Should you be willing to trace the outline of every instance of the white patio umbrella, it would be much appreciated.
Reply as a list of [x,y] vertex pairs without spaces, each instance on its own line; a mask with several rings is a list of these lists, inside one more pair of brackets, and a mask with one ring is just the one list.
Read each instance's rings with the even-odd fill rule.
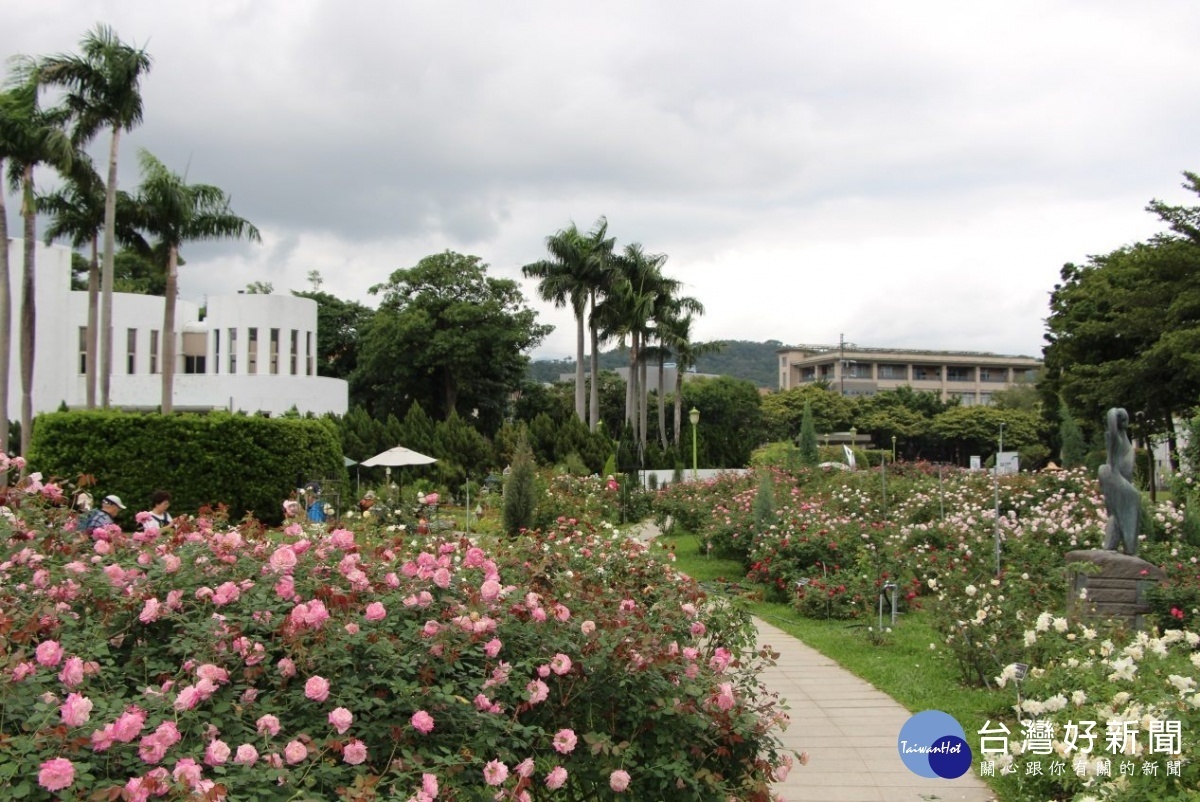
[[369,467],[385,466],[388,477],[389,493],[390,496],[390,480],[391,468],[415,465],[424,465],[436,462],[435,458],[420,453],[402,446],[396,446],[361,462],[361,465]]
[[402,446],[396,446],[361,462],[361,465],[368,467],[383,466],[393,467],[413,465],[422,465],[434,463],[436,459],[412,450]]

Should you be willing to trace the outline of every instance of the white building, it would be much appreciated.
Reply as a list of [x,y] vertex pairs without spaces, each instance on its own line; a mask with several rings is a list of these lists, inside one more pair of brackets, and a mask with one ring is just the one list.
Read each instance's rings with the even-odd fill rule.
[[[179,300],[176,305],[176,370],[172,400],[177,411],[205,411],[214,409],[279,414],[295,407],[301,412],[345,414],[349,402],[346,381],[316,375],[317,303],[291,295],[239,294],[209,297],[203,320],[197,303]],[[86,350],[87,292],[70,291],[71,253],[67,247],[38,245],[36,253],[36,286],[37,308],[33,400],[34,413],[86,406]],[[113,355],[109,406],[125,409],[153,410],[160,406],[162,395],[161,359],[164,297],[113,293]],[[9,241],[10,285],[12,289],[12,338],[8,413],[11,420],[20,419],[21,389],[19,347],[23,242],[18,239]]]

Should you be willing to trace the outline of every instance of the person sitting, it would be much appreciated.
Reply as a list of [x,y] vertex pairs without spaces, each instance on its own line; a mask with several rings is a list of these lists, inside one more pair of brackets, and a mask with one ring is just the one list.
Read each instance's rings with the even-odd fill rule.
[[327,518],[323,503],[319,495],[314,489],[310,488],[306,494],[306,508],[308,520],[315,523],[324,523]]
[[173,518],[168,509],[171,502],[171,495],[169,491],[159,490],[152,495],[152,506],[143,522],[143,529],[157,529],[162,530],[173,525]]
[[80,529],[87,532],[114,524],[116,518],[126,507],[118,496],[111,494],[102,498],[99,510],[91,510],[80,523]]

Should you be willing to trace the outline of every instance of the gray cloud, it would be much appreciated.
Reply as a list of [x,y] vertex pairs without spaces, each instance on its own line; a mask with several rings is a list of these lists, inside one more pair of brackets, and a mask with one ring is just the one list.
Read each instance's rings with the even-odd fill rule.
[[[447,248],[478,254],[507,277],[543,254],[544,237],[572,220],[586,227],[604,213],[621,243],[637,241],[671,256],[667,269],[707,306],[701,337],[830,342],[842,331],[861,344],[1038,352],[1049,293],[1060,265],[1153,234],[1157,225],[1142,209],[1151,196],[1189,202],[1178,188],[1180,170],[1194,169],[1197,88],[1192,41],[1200,9],[1181,1],[1139,6],[1082,0],[831,4],[774,0],[742,4],[614,2],[601,7],[553,1],[502,4],[220,0],[204,4],[48,0],[9,9],[0,54],[70,51],[99,19],[155,55],[155,67],[145,83],[146,121],[124,143],[120,184],[137,185],[135,149],[144,146],[191,180],[220,185],[264,232],[266,244],[203,244],[185,249],[184,295],[230,292],[254,280],[270,280],[278,290],[302,288],[311,268],[338,279],[326,288],[359,300],[392,270]],[[560,356],[573,350],[570,318],[535,301],[540,313],[560,327],[544,351]]]

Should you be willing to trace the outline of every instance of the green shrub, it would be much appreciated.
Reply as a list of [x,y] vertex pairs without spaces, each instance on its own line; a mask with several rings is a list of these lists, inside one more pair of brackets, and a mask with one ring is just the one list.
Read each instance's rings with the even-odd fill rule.
[[281,503],[295,487],[319,481],[324,498],[342,509],[350,506],[349,485],[335,426],[329,419],[271,418],[225,413],[171,415],[130,413],[108,410],[52,412],[36,417],[28,459],[32,470],[73,482],[81,475],[91,475],[100,494],[117,493],[133,511],[148,508],[150,496],[159,488],[173,492],[172,511],[193,512],[207,506],[225,504],[232,520],[250,514],[267,523],[278,523],[282,514]]
[[517,534],[524,530],[533,528],[536,509],[536,496],[535,491],[536,481],[534,456],[526,437],[522,434],[515,449],[510,473],[504,483],[503,521],[505,532],[511,535]]

